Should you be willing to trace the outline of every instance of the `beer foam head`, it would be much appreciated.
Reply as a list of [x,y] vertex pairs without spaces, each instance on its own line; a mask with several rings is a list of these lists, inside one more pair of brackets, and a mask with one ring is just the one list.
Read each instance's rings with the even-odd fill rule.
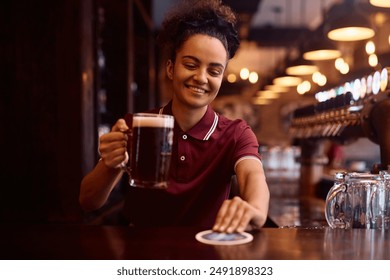
[[174,126],[174,120],[173,116],[166,115],[150,114],[140,114],[138,115],[134,115],[133,118],[133,127],[164,127],[173,128]]

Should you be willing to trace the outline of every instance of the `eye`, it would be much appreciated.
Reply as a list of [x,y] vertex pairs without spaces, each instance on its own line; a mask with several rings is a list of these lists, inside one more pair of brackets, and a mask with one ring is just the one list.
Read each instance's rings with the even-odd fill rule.
[[184,65],[183,63],[184,67],[190,70],[193,70],[197,68],[197,65],[193,63],[184,63]]
[[212,68],[207,71],[211,74],[209,75],[216,77],[222,75],[223,71],[221,69],[217,68]]

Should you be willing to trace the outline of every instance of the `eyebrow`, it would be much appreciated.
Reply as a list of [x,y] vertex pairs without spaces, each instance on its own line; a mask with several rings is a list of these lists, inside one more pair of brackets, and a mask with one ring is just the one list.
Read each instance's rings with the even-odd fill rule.
[[[209,64],[209,66],[216,67],[222,67],[224,70],[225,66],[223,64],[215,62],[213,62]],[[182,59],[187,58],[192,59],[199,63],[201,61],[198,58],[190,55],[188,55],[186,56],[181,57],[184,58]]]

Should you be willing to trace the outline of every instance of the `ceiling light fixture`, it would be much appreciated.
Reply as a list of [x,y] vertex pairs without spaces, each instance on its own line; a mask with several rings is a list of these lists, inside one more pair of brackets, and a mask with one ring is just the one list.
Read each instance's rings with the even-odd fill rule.
[[337,4],[330,9],[328,15],[325,26],[327,33],[328,38],[335,41],[356,41],[365,40],[371,38],[375,35],[375,32],[370,21],[365,15],[358,11],[355,5],[353,0],[344,0],[344,2],[340,4]]
[[263,91],[259,91],[256,93],[256,97],[260,98],[269,99],[274,99],[279,98],[279,93],[269,90],[261,90]]
[[275,85],[267,85],[263,88],[266,90],[270,90],[276,92],[282,93],[283,92],[287,92],[290,90],[286,87]]
[[272,101],[272,99],[256,98],[254,98],[252,102],[252,104],[257,105],[267,105],[271,103]]
[[390,1],[388,0],[371,0],[369,1],[371,5],[379,7],[390,8]]
[[287,64],[286,72],[288,75],[295,76],[300,76],[311,75],[315,72],[319,70],[318,66],[317,66],[311,61],[306,60],[301,57]]
[[302,82],[302,79],[298,77],[292,76],[281,76],[274,79],[273,80],[273,84],[276,85],[286,87],[294,87],[298,85]]
[[311,40],[308,40],[303,47],[303,58],[307,60],[317,61],[330,60],[335,59],[341,56],[342,54],[333,41],[329,40],[329,38],[325,35],[324,26],[324,20],[326,17],[326,9],[324,5],[324,1],[321,1],[321,6],[320,6],[322,17],[323,18],[322,22],[312,34],[311,36]]
[[341,56],[341,52],[338,50],[329,49],[323,48],[318,48],[320,49],[309,51],[307,52],[303,55],[305,59],[310,60],[330,60],[335,59]]
[[315,38],[312,42],[311,39],[308,43],[308,44],[304,50],[303,57],[304,59],[308,60],[317,61],[330,60],[335,59],[341,56],[341,51],[334,46],[333,42],[329,41],[329,39],[323,36],[323,38]]

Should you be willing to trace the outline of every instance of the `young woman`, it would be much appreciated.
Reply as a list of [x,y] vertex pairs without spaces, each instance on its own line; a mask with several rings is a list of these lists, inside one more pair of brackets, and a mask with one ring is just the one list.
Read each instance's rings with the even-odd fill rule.
[[[169,185],[166,190],[155,190],[130,187],[124,210],[130,223],[136,226],[183,225],[200,226],[223,232],[239,232],[263,226],[267,218],[269,198],[269,193],[258,151],[258,142],[252,130],[243,120],[232,121],[214,112],[210,105],[218,94],[228,62],[234,55],[239,45],[236,28],[236,17],[230,8],[219,1],[185,1],[166,17],[158,40],[167,52],[166,72],[173,85],[172,100],[165,106],[153,111],[175,116],[175,126]],[[128,130],[126,119],[119,119],[113,127],[111,132],[101,136],[99,140],[101,159],[96,166],[81,182],[80,201],[81,205],[85,211],[97,209],[104,205],[123,172],[119,166],[123,162],[128,160],[126,153],[127,135],[120,131]],[[229,200],[231,176],[236,175],[240,195]]]

